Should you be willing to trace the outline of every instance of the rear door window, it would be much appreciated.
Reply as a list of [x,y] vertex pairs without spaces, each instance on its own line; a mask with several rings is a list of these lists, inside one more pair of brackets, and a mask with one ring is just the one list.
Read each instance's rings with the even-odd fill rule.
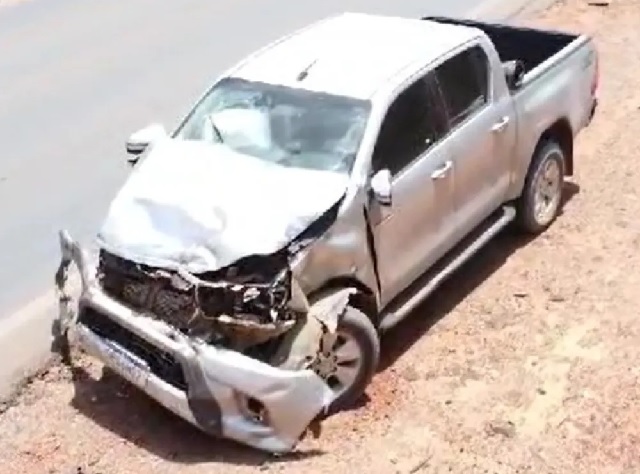
[[489,63],[485,52],[480,46],[476,45],[459,53],[436,68],[436,76],[449,117],[450,127],[454,128],[482,109],[489,102]]

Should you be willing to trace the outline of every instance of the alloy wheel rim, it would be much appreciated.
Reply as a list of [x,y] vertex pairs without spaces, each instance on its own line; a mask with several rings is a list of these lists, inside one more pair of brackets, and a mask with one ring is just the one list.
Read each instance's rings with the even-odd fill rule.
[[534,216],[539,225],[547,225],[553,218],[560,203],[562,178],[560,167],[556,159],[548,159],[543,168],[537,175],[534,190]]
[[363,363],[363,353],[355,338],[347,332],[338,330],[335,334],[326,334],[323,339],[322,350],[319,354],[314,366],[315,371],[329,386],[337,398],[348,390],[355,383]]

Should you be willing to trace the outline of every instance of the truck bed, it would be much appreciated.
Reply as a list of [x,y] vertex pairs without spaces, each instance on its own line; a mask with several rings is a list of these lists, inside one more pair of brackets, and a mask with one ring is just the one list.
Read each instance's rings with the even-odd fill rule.
[[543,30],[499,24],[481,22],[472,20],[430,16],[421,19],[442,23],[467,26],[481,29],[492,41],[500,58],[504,62],[512,60],[519,60],[523,62],[527,72],[531,71],[553,56],[561,51],[580,36],[560,32]]
[[470,20],[438,17],[427,17],[422,20],[476,28],[484,32],[493,45],[501,62],[519,60],[524,64],[525,74],[520,85],[511,91],[517,126],[517,144],[513,154],[516,167],[522,167],[513,175],[517,177],[508,199],[519,197],[530,161],[541,138],[546,133],[554,133],[557,141],[561,142],[567,151],[566,174],[573,175],[573,138],[589,124],[594,114],[597,103],[598,75],[598,55],[591,38],[586,35],[574,35],[568,33]]

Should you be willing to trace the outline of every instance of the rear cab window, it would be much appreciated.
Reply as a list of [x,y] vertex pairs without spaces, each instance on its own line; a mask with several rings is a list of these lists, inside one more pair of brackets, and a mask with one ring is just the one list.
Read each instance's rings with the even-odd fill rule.
[[488,57],[480,45],[475,45],[451,57],[435,69],[435,75],[448,114],[450,128],[453,129],[483,109],[490,102],[490,70]]

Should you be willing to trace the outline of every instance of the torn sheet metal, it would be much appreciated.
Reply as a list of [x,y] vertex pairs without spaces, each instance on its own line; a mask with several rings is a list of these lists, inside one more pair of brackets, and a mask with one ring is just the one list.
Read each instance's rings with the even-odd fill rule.
[[[108,296],[91,276],[82,248],[65,232],[61,232],[61,243],[63,258],[56,278],[61,297],[70,304],[65,292],[66,277],[70,265],[75,264],[83,277],[80,301],[74,307],[80,308],[80,312],[70,311],[68,303],[56,324],[64,338],[68,330],[76,330],[79,345],[167,408],[208,433],[221,435],[269,452],[282,453],[293,449],[310,424],[333,401],[334,393],[321,378],[309,369],[285,370],[266,364],[235,351],[213,346],[187,337],[167,324],[139,313]],[[185,393],[153,370],[151,355],[155,350],[177,361],[185,379],[187,388]],[[248,400],[257,400],[262,408],[259,413],[247,409]],[[131,338],[143,341],[146,349],[136,353],[136,348],[141,343],[130,344]],[[120,328],[115,332],[107,330],[115,325]],[[87,317],[93,311],[94,317]]]
[[313,368],[318,361],[317,355],[327,348],[327,342],[335,340],[339,320],[348,305],[350,296],[357,290],[347,288],[322,297],[310,307],[306,317],[299,320],[294,328],[287,334],[271,362],[275,366],[289,370],[297,370]]
[[156,143],[145,159],[141,160],[111,205],[98,237],[98,244],[109,252],[135,262],[174,270],[181,267],[193,273],[218,270],[250,254],[268,255],[281,249],[342,198],[347,188],[349,176],[335,172],[286,167],[238,153],[224,146],[202,142],[165,139]]
[[286,255],[250,258],[219,271],[197,276],[182,269],[173,271],[140,265],[101,250],[97,274],[98,283],[108,295],[142,313],[152,315],[187,335],[211,343],[242,351],[252,346],[257,346],[275,338],[289,330],[295,322],[298,313],[289,307],[291,293],[292,277]]

